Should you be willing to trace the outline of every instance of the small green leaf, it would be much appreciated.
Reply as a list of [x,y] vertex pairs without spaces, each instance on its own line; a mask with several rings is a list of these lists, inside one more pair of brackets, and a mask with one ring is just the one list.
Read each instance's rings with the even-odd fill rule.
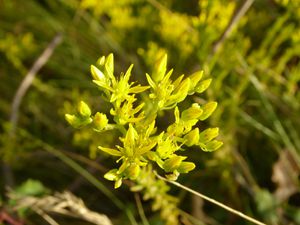
[[145,155],[148,159],[152,161],[156,161],[159,157],[155,152],[151,151],[147,152],[146,151]]
[[165,84],[170,82],[170,80],[169,80],[173,72],[173,69],[169,70],[169,71],[164,77],[161,81],[160,83],[161,83]]
[[147,145],[143,147],[139,148],[138,147],[138,151],[137,153],[141,155],[144,154],[154,148],[157,143],[156,141],[153,141],[151,142]]
[[217,102],[209,102],[202,106],[203,113],[202,114],[199,118],[199,120],[203,121],[204,120],[208,118],[215,110],[217,107]]
[[98,149],[102,150],[102,151],[114,156],[122,156],[121,152],[117,150],[111,148],[101,147],[103,146],[98,146]]
[[160,81],[164,78],[167,68],[167,54],[166,54],[161,58],[160,58],[153,73],[152,77],[153,79],[156,83]]
[[153,134],[156,130],[155,123],[157,121],[153,120],[149,125],[146,131],[145,136],[148,137]]
[[115,189],[119,188],[122,184],[122,178],[119,178],[119,179],[115,181],[114,189],[115,187]]
[[130,166],[130,164],[128,160],[124,160],[122,163],[122,164],[119,168],[117,172],[117,174],[123,174],[126,169]]
[[95,80],[93,80],[93,84],[94,83],[98,86],[103,89],[110,90],[108,91],[114,92],[114,88],[113,90],[108,84],[107,86],[106,82]]
[[129,93],[138,93],[143,92],[151,87],[149,86],[142,86],[139,85],[135,86],[129,89]]
[[124,82],[128,83],[130,78],[132,69],[134,65],[132,63],[127,70],[124,76]]
[[[133,148],[135,146],[135,142],[138,137],[138,134],[130,122],[125,138],[124,143],[125,148]],[[134,153],[130,153],[131,156]]]
[[175,117],[175,123],[177,123],[178,124],[180,120],[180,113],[178,107],[175,107],[174,113]]
[[114,93],[111,95],[110,101],[111,103],[116,101],[118,98],[120,96]]
[[36,180],[29,179],[24,182],[18,187],[13,191],[16,195],[24,197],[27,196],[40,196],[44,194],[47,194],[49,191],[40,181]]
[[174,87],[175,90],[181,82],[184,77],[184,75],[182,75],[178,77],[172,84]]
[[114,59],[113,54],[109,54],[106,60],[105,64],[105,68],[109,77],[112,78],[114,77]]
[[150,75],[146,73],[146,77],[149,84],[155,91],[156,88],[156,84],[155,83],[152,79]]
[[136,107],[136,108],[132,110],[132,114],[136,114],[137,113],[144,107],[145,103],[144,102],[142,103]]

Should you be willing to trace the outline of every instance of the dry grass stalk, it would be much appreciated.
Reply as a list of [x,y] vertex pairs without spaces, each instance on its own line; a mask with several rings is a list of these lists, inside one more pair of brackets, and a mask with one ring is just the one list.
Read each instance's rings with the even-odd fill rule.
[[81,199],[75,196],[71,193],[67,191],[60,193],[55,193],[54,195],[50,195],[39,198],[30,196],[26,197],[22,197],[20,198],[10,193],[10,198],[15,199],[18,205],[14,209],[25,208],[29,208],[36,213],[43,217],[49,224],[54,225],[59,224],[52,219],[49,215],[49,213],[55,213],[73,217],[79,218],[94,224],[101,225],[113,225],[109,218],[105,215],[89,210]]

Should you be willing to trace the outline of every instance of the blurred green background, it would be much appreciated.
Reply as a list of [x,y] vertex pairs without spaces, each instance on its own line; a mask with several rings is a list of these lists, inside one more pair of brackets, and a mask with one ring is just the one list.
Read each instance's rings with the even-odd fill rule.
[[[163,0],[28,0],[24,1],[10,0],[0,0],[0,144],[0,163],[2,167],[0,178],[0,222],[5,212],[12,220],[22,220],[27,224],[49,224],[35,213],[14,209],[18,202],[14,202],[6,193],[20,190],[20,186],[30,179],[45,192],[61,192],[67,189],[82,199],[87,207],[110,218],[114,224],[165,224],[157,212],[151,212],[151,201],[141,201],[147,220],[140,219],[136,196],[125,187],[114,191],[112,184],[104,180],[103,175],[115,162],[105,154],[96,154],[96,146],[104,143],[112,145],[115,138],[114,133],[106,133],[100,136],[85,130],[72,130],[64,120],[64,114],[71,111],[79,100],[84,100],[98,110],[104,112],[110,110],[89,78],[89,68],[100,56],[114,53],[117,74],[125,70],[134,62],[133,78],[146,85],[145,72],[150,73],[155,62],[164,53],[168,54],[169,68],[174,68],[175,75],[190,74],[200,69],[204,70],[205,76],[213,78],[213,83],[203,96],[189,98],[190,102],[201,102],[205,99],[218,101],[219,107],[208,122],[210,126],[219,126],[224,146],[213,154],[192,150],[189,157],[197,164],[196,170],[180,177],[179,182],[226,204],[268,224],[300,224],[300,194],[299,190],[300,154],[300,0]],[[171,193],[181,200],[179,206],[185,216],[181,224],[250,224],[245,221],[213,205],[173,187]],[[62,41],[53,49],[53,53],[36,75],[20,104],[16,129],[12,129],[12,101],[23,79],[54,37],[61,35]],[[57,224],[90,224],[80,219],[74,219],[54,214]],[[38,181],[45,185],[40,187]]]

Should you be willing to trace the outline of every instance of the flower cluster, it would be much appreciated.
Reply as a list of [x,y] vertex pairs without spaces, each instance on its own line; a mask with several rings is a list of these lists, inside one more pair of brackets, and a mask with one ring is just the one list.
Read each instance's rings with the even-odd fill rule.
[[[211,79],[201,80],[203,75],[202,71],[194,73],[188,77],[181,75],[174,81],[170,80],[173,70],[167,71],[167,55],[163,56],[157,64],[151,76],[147,73],[146,76],[149,86],[143,86],[130,81],[133,65],[131,65],[125,73],[121,73],[119,77],[114,75],[114,62],[113,55],[111,54],[106,57],[101,57],[96,64],[91,66],[91,72],[94,82],[103,93],[103,98],[110,102],[112,106],[109,115],[97,111],[93,116],[88,105],[82,101],[79,104],[76,114],[66,114],[65,116],[67,121],[76,128],[91,124],[96,132],[103,132],[107,130],[116,129],[120,131],[122,135],[119,137],[121,144],[111,147],[99,146],[98,149],[113,156],[118,157],[117,162],[121,165],[107,172],[104,177],[107,179],[115,182],[115,188],[120,187],[123,179],[139,180],[144,167],[155,164],[164,170],[168,179],[176,180],[181,173],[187,173],[195,168],[195,163],[186,161],[187,157],[181,154],[187,147],[194,146],[198,146],[204,151],[213,151],[219,148],[223,143],[215,139],[218,135],[218,128],[209,128],[202,131],[196,126],[198,122],[207,119],[217,107],[217,102],[208,102],[203,105],[195,103],[185,110],[180,111],[178,104],[187,98],[186,96],[204,92],[211,83]],[[164,110],[172,110],[174,113],[174,122],[168,126],[166,130],[158,132],[157,125],[157,114]],[[142,92],[145,100],[139,104],[138,97]],[[148,94],[146,100],[144,92]],[[110,122],[108,118],[113,118]]]

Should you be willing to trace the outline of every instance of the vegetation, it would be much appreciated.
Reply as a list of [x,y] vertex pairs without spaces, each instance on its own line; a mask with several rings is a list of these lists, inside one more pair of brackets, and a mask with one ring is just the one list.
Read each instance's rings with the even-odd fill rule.
[[266,224],[300,224],[299,195],[300,152],[300,93],[300,0],[255,1],[251,0],[195,0],[191,1],[169,0],[164,1],[150,0],[93,0],[29,1],[1,0],[0,5],[0,91],[1,139],[0,158],[1,169],[0,190],[0,224],[141,224],[145,225],[168,224],[250,224],[247,220],[239,217],[186,191],[187,187],[221,202]]

